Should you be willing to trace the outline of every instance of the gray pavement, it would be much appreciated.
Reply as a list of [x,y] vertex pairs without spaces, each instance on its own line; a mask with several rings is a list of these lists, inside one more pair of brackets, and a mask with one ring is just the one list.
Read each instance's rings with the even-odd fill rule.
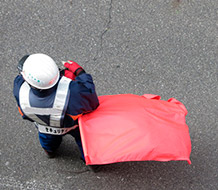
[[[121,0],[33,0],[0,0],[0,17],[1,25],[0,30],[1,86],[0,97],[1,103],[0,126],[0,189],[18,189],[51,190],[58,189],[95,190],[133,190],[143,189],[154,190],[160,189],[175,190],[179,189],[214,190],[218,188],[218,141],[217,102],[218,92],[217,87],[218,63],[218,0]],[[22,120],[18,112],[12,92],[14,78],[17,74],[16,66],[18,60],[24,55],[38,52],[46,53],[55,59],[59,64],[61,60],[73,59],[83,66],[85,70],[93,75],[98,95],[131,93],[141,95],[145,93],[158,94],[165,100],[173,97],[184,103],[189,113],[187,117],[192,143],[191,166],[184,161],[170,162],[138,162],[118,163],[104,166],[100,172],[96,174],[88,171],[79,158],[79,152],[74,141],[70,136],[66,136],[58,152],[58,157],[54,159],[47,159],[38,142],[37,132],[31,123]]]

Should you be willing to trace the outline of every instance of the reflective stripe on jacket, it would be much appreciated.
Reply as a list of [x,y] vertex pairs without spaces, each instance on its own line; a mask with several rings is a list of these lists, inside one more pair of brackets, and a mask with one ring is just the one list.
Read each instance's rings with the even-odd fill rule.
[[[26,90],[24,78],[20,75],[17,76],[14,81],[14,86],[13,93],[17,102],[18,109],[23,119],[26,119],[34,123],[37,119],[37,123],[41,125],[47,126],[47,128],[44,128],[44,131],[48,131],[58,132],[56,129],[56,123],[64,129],[69,128],[78,124],[77,118],[83,114],[94,110],[98,107],[99,103],[95,88],[91,75],[87,74],[88,73],[84,73],[78,76],[77,76],[75,81],[69,80],[69,85],[64,107],[61,116],[55,116],[56,121],[53,116],[59,111],[54,110],[55,106],[55,102],[56,92],[58,88],[60,81],[63,81],[63,76],[61,76],[59,82],[55,86],[50,89],[41,91],[31,88]],[[27,97],[29,93],[29,98],[26,98],[26,100],[29,100],[29,107],[35,112],[29,112],[28,108],[26,109],[21,103],[23,95],[21,95],[21,87],[28,92],[25,96]],[[38,115],[41,114],[40,108],[42,109],[44,114],[49,114],[49,115]],[[50,118],[50,112],[52,108],[53,111]],[[48,128],[48,126],[54,128]],[[61,98],[62,100],[65,98]]]
[[[71,80],[65,77],[62,77],[58,84],[54,100],[53,106],[52,108],[48,108],[32,107],[30,104],[30,89],[31,89],[28,83],[26,82],[23,83],[20,89],[19,95],[20,99],[20,105],[25,115],[31,119],[36,122],[36,125],[39,131],[43,133],[52,134],[57,134],[57,135],[66,133],[73,129],[75,127],[67,128],[67,130],[55,130],[55,127],[58,128],[62,127],[61,124],[64,117],[66,110],[66,106],[64,105],[68,104],[69,92],[69,85],[71,81]],[[40,119],[37,115],[43,116],[46,115],[50,116],[49,123],[50,128],[44,121]]]

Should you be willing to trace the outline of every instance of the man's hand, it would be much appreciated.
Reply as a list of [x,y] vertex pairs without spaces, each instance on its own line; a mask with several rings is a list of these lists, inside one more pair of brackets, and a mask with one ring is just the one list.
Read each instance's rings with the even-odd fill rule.
[[64,76],[72,80],[75,80],[76,77],[72,71],[65,69],[64,72]]
[[75,62],[71,60],[68,60],[68,61],[64,63],[64,65],[67,69],[68,68],[69,71],[73,72],[76,77],[82,70],[83,72],[83,69],[80,65]]

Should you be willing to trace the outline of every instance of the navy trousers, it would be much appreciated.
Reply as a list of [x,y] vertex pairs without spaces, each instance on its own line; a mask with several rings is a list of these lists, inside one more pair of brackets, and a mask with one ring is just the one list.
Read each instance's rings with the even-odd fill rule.
[[[62,141],[62,137],[66,135],[57,135],[45,134],[38,132],[39,134],[39,140],[42,147],[43,148],[47,151],[50,152],[55,151],[60,145]],[[79,127],[75,128],[77,129],[72,130],[67,133],[68,134],[72,135],[74,137],[77,144],[81,153],[81,156],[84,161],[84,155],[82,145],[80,134]]]

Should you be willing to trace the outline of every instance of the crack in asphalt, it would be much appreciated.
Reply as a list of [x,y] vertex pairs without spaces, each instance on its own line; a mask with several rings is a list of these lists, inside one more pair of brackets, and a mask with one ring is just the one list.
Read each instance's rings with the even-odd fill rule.
[[109,4],[108,15],[108,22],[107,22],[105,30],[101,33],[100,38],[100,44],[98,50],[97,48],[97,52],[94,58],[93,57],[93,61],[96,61],[101,53],[102,53],[103,36],[107,33],[111,26],[111,22],[112,18],[111,14],[112,12],[112,8],[113,0],[111,0]]

